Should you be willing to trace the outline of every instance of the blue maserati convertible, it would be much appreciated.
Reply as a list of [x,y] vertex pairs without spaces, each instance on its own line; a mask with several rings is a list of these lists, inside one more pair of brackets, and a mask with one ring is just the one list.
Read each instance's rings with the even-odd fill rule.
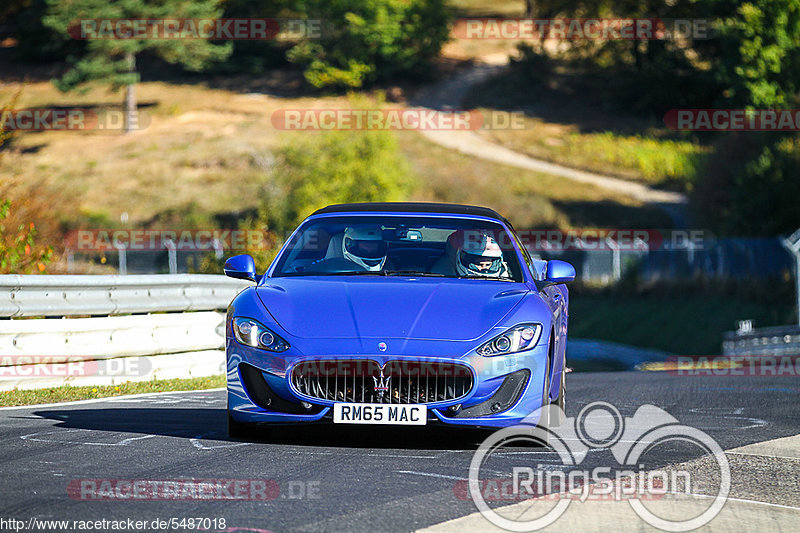
[[316,211],[299,225],[262,276],[256,273],[253,259],[247,255],[232,256],[223,267],[226,275],[255,282],[236,296],[229,307],[226,322],[228,429],[231,437],[246,438],[256,424],[306,423],[423,425],[432,424],[494,428],[516,424],[541,407],[552,403],[565,405],[565,355],[568,314],[568,292],[564,284],[574,279],[575,269],[566,262],[532,260],[507,220],[490,208],[430,203],[363,203],[334,205]]

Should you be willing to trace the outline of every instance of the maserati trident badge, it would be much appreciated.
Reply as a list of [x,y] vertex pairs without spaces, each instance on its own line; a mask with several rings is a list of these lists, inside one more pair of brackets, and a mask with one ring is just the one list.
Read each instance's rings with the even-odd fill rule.
[[387,377],[384,376],[383,369],[380,369],[380,376],[378,377],[373,376],[374,384],[374,391],[377,392],[380,398],[383,398],[385,394],[389,389],[389,383],[391,379],[391,376]]

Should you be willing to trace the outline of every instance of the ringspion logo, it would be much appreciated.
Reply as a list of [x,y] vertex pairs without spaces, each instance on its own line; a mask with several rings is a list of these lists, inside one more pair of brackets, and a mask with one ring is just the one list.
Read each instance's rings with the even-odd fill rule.
[[[480,444],[471,461],[468,480],[469,494],[481,514],[495,526],[511,531],[535,531],[550,525],[560,518],[571,504],[592,499],[607,499],[626,502],[643,521],[656,528],[672,532],[690,531],[707,524],[716,517],[726,502],[731,484],[730,465],[720,445],[702,430],[682,424],[662,408],[647,404],[640,406],[632,416],[625,418],[615,406],[607,402],[594,402],[583,407],[576,417],[569,417],[556,405],[549,405],[536,410],[520,424],[496,431]],[[681,442],[696,447],[715,461],[719,471],[718,490],[711,503],[695,516],[679,519],[657,515],[657,507],[649,508],[641,502],[657,499],[668,493],[692,494],[692,472],[683,470],[646,470],[641,463],[647,452],[660,445]],[[489,460],[521,444],[540,446],[545,443],[555,454],[560,464],[518,463],[512,466],[505,479],[505,496],[493,497],[485,489],[498,477],[497,465]],[[546,494],[556,505],[534,507],[514,517],[505,516],[489,506],[487,500],[507,498],[538,501],[538,496]],[[589,453],[608,449],[613,459],[610,463],[590,468],[582,465]],[[482,468],[491,476],[482,476]],[[563,420],[561,424],[549,422]]]

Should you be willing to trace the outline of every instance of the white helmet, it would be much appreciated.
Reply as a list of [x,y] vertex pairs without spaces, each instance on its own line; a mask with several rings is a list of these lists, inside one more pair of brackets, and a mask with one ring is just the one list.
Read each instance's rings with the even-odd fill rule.
[[382,232],[380,228],[347,228],[344,232],[342,243],[344,257],[349,260],[360,265],[369,271],[378,271],[382,269],[386,261],[387,248],[387,244],[382,237]]
[[478,275],[488,277],[496,277],[507,276],[508,270],[503,258],[502,250],[494,238],[487,234],[482,232],[460,230],[455,232],[448,239],[450,245],[456,250],[455,265],[458,274],[464,276]]

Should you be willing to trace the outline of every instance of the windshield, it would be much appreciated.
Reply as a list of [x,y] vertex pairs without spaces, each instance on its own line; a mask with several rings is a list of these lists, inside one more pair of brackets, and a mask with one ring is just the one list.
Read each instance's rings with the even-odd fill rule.
[[359,216],[349,215],[315,219],[304,224],[294,236],[277,260],[273,276],[366,275],[386,276],[403,275],[523,281],[517,254],[511,236],[499,223],[479,220],[426,216]]

